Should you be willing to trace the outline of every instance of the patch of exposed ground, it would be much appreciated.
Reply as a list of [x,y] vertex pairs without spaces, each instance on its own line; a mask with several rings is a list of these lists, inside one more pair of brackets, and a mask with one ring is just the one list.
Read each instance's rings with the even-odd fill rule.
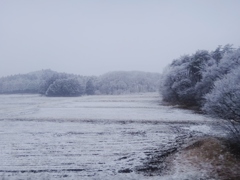
[[186,173],[190,171],[194,172],[205,179],[230,180],[240,180],[240,159],[238,155],[237,157],[236,150],[233,154],[233,146],[225,140],[217,138],[210,137],[208,138],[203,138],[192,143],[176,153],[168,157],[165,161],[172,165],[171,171],[177,174]]
[[177,149],[167,149],[165,153],[155,157],[145,163],[144,168],[138,167],[137,171],[142,173],[146,176],[159,176],[165,179],[186,179],[193,180],[191,179],[212,180],[240,180],[240,164],[239,151],[233,151],[234,149],[233,145],[228,142],[224,139],[211,137],[203,137],[197,140],[191,140],[191,143],[187,143],[187,145],[183,145]]
[[240,179],[240,158],[236,156],[237,155],[232,153],[232,148],[229,143],[222,139],[212,138],[205,138],[207,139],[202,139],[195,142],[185,148],[176,154],[176,157],[174,161],[175,167],[178,171],[185,171],[190,168],[196,170],[196,171],[205,173],[209,179],[235,180]]
[[194,141],[192,140],[204,136],[202,133],[195,131],[188,132],[188,133],[181,128],[177,127],[174,127],[174,128],[176,132],[175,133],[179,134],[175,139],[168,143],[160,146],[156,149],[147,155],[147,158],[143,160],[143,164],[139,166],[135,167],[135,171],[146,176],[161,176],[172,175],[176,172],[173,171],[174,163],[173,163],[177,152],[186,144],[190,141]]

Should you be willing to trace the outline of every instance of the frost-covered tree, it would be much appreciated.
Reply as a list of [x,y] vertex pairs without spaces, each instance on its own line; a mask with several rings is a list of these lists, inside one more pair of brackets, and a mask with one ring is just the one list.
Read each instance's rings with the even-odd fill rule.
[[158,90],[159,84],[160,74],[156,73],[150,73],[135,71],[130,72],[122,71],[118,71],[116,72],[110,72],[103,75],[99,77],[97,82],[96,85],[96,89],[98,94],[125,94],[143,92],[153,92]]
[[237,67],[240,60],[240,54],[239,49],[235,50],[229,45],[225,45],[223,49],[219,50],[218,49],[218,54],[221,54],[217,57],[220,58],[221,56],[221,59],[216,59],[214,52],[210,53],[212,54],[214,58],[213,58],[209,61],[208,62],[203,69],[202,73],[202,77],[201,81],[196,84],[197,98],[201,105],[205,104],[204,103],[204,95],[211,91],[213,89],[215,81],[222,78],[225,75],[230,72],[236,67]]
[[42,76],[42,80],[40,85],[39,92],[41,94],[45,94],[50,85],[54,83],[56,80],[61,79],[72,78],[76,76],[74,75],[64,73],[60,73],[50,70],[45,70],[44,74]]
[[93,83],[91,79],[89,79],[86,84],[85,94],[86,93],[88,95],[93,95],[95,92],[95,88]]
[[206,51],[200,51],[190,56],[184,56],[172,62],[163,75],[160,91],[165,101],[173,103],[182,104],[190,106],[196,105],[208,114],[225,119],[230,119],[240,123],[240,49],[233,49],[231,45],[227,45],[222,48],[219,46],[216,50],[209,53]]
[[177,60],[174,60],[172,64],[170,66],[166,68],[162,76],[162,81],[160,89],[160,91],[165,101],[175,103],[179,103],[183,101],[187,101],[188,100],[184,97],[188,98],[188,94],[186,92],[189,87],[191,87],[191,82],[188,76],[188,72],[187,67],[189,63],[190,59],[190,57],[188,56],[184,56]]
[[[55,91],[57,90],[56,85],[61,84],[61,80],[65,81],[67,79],[76,79],[84,90],[84,93],[89,95],[96,94],[121,94],[143,92],[150,92],[157,91],[159,84],[160,74],[156,73],[136,72],[114,72],[108,73],[98,77],[91,76],[91,77],[63,73],[59,73],[51,70],[44,70],[35,72],[32,73],[19,75],[9,76],[4,78],[0,78],[0,93],[39,93],[43,95],[49,94],[53,96]],[[57,96],[61,95],[60,90]]]
[[39,85],[41,80],[37,73],[29,73],[27,74],[22,74],[14,75],[6,77],[0,78],[0,93],[37,93],[39,88]]
[[191,56],[191,60],[190,60],[187,68],[189,73],[189,76],[194,86],[197,82],[201,81],[202,77],[202,72],[205,67],[206,63],[211,59],[211,57],[208,51],[204,50],[200,50]]
[[51,84],[47,90],[46,92],[46,96],[63,96],[65,97],[78,96],[82,95],[84,92],[84,90],[82,86],[76,78],[71,78],[67,79],[58,79]]
[[208,114],[225,119],[229,119],[234,120],[240,122],[240,65],[239,63],[238,67],[233,70],[222,78],[218,80],[214,83],[214,87],[212,91],[205,96],[206,101],[202,109]]
[[198,51],[194,54],[190,56],[184,56],[178,59],[173,61],[172,63],[167,69],[163,75],[160,91],[163,96],[163,99],[168,102],[187,105],[190,106],[196,106],[201,107],[204,103],[205,99],[203,98],[205,94],[209,93],[213,87],[214,82],[218,79],[222,77],[233,69],[238,64],[239,54],[238,50],[234,50],[231,45],[226,45],[222,49],[220,45],[215,51],[209,53],[208,51]]
[[160,91],[162,93],[163,97],[164,100],[173,103],[181,104],[190,106],[194,106],[198,105],[197,92],[198,92],[196,88],[195,89],[196,84],[202,80],[202,73],[205,66],[211,59],[211,57],[208,51],[203,51],[205,50],[200,51],[200,50],[194,54],[190,56],[189,55],[183,56],[178,59],[174,60],[167,69],[163,75]]
[[50,85],[57,79],[59,78],[58,73],[54,71],[50,70],[45,70],[44,74],[42,76],[42,81],[39,88],[39,93],[41,94],[45,94]]

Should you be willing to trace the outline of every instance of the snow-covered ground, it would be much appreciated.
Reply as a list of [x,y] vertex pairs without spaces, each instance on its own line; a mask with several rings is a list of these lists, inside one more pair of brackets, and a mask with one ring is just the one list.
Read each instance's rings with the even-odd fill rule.
[[135,171],[134,168],[142,165],[146,157],[151,156],[151,153],[166,145],[171,143],[179,135],[175,128],[185,131],[199,131],[203,133],[214,133],[213,129],[208,125],[215,121],[215,120],[205,116],[193,113],[192,111],[179,109],[169,106],[162,105],[160,97],[157,93],[146,93],[144,94],[110,96],[89,96],[65,98],[52,98],[36,95],[0,95],[0,178],[13,179],[127,179],[160,179],[160,177],[147,177],[142,174]]
[[51,97],[53,98],[36,95],[0,95],[0,115],[1,119],[45,119],[64,120],[68,119],[85,120],[104,120],[117,121],[121,120],[126,121],[163,121],[167,122],[192,121],[209,121],[210,118],[194,114],[188,110],[178,110],[180,109],[164,106],[160,106],[161,102],[158,94],[154,93],[145,93],[145,94],[101,96],[66,97],[61,98]]

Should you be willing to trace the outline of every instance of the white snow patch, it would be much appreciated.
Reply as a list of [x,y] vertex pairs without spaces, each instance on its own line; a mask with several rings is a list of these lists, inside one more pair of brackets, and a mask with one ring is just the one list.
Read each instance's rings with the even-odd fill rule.
[[[22,173],[10,172],[8,173],[0,172],[0,178],[14,179],[102,179],[174,179],[174,176],[165,177],[147,177],[134,172],[130,173],[118,173],[118,170],[126,168],[131,169],[142,164],[142,160],[150,153],[158,149],[162,145],[166,145],[174,141],[177,134],[172,131],[170,125],[160,122],[210,122],[214,120],[202,115],[195,114],[191,111],[187,110],[183,110],[161,105],[159,96],[155,93],[112,96],[88,96],[68,98],[52,98],[36,95],[0,95],[0,159],[1,163],[0,168],[1,171],[48,170],[54,170],[54,172],[48,172],[34,173],[28,172]],[[187,125],[190,130],[197,130],[206,133],[210,131],[209,127],[204,125],[200,126],[195,126]],[[64,171],[64,169],[83,169],[78,171]],[[181,174],[182,178],[189,175]]]

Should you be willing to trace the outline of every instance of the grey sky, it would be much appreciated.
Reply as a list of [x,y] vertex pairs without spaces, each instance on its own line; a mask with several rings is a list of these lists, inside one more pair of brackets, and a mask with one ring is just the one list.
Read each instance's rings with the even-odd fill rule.
[[0,0],[0,77],[12,74],[25,73],[37,70],[46,69],[50,69],[58,71],[86,75],[98,75],[109,71],[122,70],[137,70],[155,72],[161,72],[166,65],[170,63],[173,59],[185,54],[191,54],[200,49],[214,50],[218,45],[233,44],[235,48],[240,46],[240,0],[180,0],[113,0],[109,1],[85,0]]

